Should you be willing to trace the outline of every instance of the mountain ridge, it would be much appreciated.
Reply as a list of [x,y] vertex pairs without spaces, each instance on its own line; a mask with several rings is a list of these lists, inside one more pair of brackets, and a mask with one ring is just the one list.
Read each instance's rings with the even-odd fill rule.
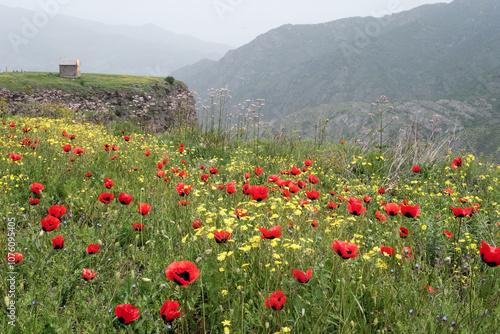
[[[83,72],[119,74],[166,76],[171,71],[204,58],[219,59],[231,46],[203,41],[194,37],[171,32],[152,24],[139,26],[111,25],[58,14],[49,18],[39,27],[33,23],[33,16],[36,12],[19,8],[14,8],[0,5],[0,67],[20,70],[37,71],[53,71],[58,69],[58,61],[61,57],[82,59]],[[26,33],[29,25],[35,32],[32,36]]]

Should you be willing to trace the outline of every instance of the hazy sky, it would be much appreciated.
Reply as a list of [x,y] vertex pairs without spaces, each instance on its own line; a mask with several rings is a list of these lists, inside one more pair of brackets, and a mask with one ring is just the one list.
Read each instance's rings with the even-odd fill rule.
[[235,46],[240,46],[247,43],[260,34],[287,23],[298,24],[329,22],[340,18],[356,16],[380,16],[413,8],[421,5],[442,2],[451,2],[451,0],[83,0],[0,0],[0,5],[7,5],[13,7],[21,7],[34,10],[40,10],[44,5],[55,4],[59,7],[58,12],[63,14],[111,24],[122,24],[137,25],[152,23],[172,32],[189,34],[204,40],[223,43]]

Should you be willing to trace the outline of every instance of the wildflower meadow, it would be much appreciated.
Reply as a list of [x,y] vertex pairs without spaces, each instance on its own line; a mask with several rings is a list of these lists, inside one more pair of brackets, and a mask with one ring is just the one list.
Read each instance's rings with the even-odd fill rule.
[[483,333],[500,333],[500,234],[500,165],[485,158],[451,150],[427,160],[426,152],[437,146],[427,145],[397,150],[393,147],[363,148],[348,139],[337,143],[318,143],[289,136],[269,136],[263,139],[237,138],[220,140],[224,134],[202,132],[197,127],[175,129],[165,134],[148,134],[120,124],[100,125],[76,122],[68,118],[53,119],[3,115],[0,127],[0,202],[2,222],[0,235],[2,311],[0,333]]

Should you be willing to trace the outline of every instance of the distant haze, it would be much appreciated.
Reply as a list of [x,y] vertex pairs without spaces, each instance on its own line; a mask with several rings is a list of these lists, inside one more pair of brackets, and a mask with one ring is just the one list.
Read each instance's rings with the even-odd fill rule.
[[361,16],[381,16],[410,9],[425,4],[444,2],[448,3],[452,0],[355,0],[351,1],[329,0],[169,0],[145,0],[141,1],[133,0],[88,0],[84,1],[68,0],[30,0],[24,1],[0,0],[0,5],[4,5],[35,10],[40,10],[43,6],[54,5],[58,6],[58,13],[110,24],[140,25],[152,23],[173,32],[191,35],[207,41],[227,44],[237,47],[249,42],[259,35],[284,24],[307,24],[327,22],[346,17]]

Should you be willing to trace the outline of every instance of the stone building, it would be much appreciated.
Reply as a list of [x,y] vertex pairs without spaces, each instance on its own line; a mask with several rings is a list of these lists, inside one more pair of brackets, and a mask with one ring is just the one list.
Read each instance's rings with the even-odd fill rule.
[[60,60],[59,64],[60,76],[62,77],[66,77],[76,79],[80,77],[81,75],[81,66],[79,58],[74,60]]

